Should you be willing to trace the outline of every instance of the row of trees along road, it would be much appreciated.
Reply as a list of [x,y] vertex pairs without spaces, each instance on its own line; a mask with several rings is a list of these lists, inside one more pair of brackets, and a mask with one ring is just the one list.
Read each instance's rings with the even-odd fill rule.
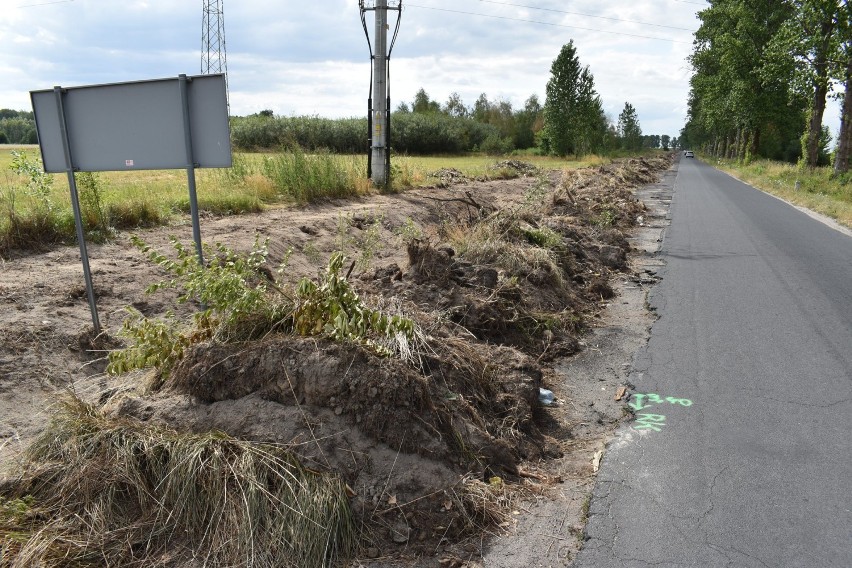
[[841,123],[834,159],[836,173],[848,172],[852,121],[852,10],[847,0],[714,0],[709,7],[699,12],[700,26],[695,35],[693,52],[689,58],[694,70],[689,99],[688,121],[681,133],[681,146],[701,147],[710,154],[747,161],[753,157],[780,159],[812,167],[829,164],[830,134],[822,122],[828,96],[842,97]]

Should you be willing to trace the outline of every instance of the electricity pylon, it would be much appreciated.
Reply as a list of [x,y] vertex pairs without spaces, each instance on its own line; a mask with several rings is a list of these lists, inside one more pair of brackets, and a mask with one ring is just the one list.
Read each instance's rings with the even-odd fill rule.
[[223,0],[203,0],[202,40],[201,63],[201,74],[223,73],[225,77],[226,97],[228,92],[227,63],[223,8]]

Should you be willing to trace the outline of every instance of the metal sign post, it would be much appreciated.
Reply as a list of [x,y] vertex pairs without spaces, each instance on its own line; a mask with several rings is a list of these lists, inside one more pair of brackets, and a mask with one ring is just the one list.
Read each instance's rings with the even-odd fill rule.
[[183,117],[185,148],[186,152],[186,168],[187,174],[193,237],[196,247],[199,265],[203,266],[204,264],[200,231],[200,225],[197,201],[195,170],[196,165],[194,159],[192,140],[190,110],[187,84],[188,80],[185,74],[179,75],[179,83]]
[[71,153],[63,102],[63,89],[57,85],[53,90],[55,97],[57,111],[59,119],[59,128],[65,160],[66,169],[70,191],[77,238],[82,262],[87,296],[93,322],[94,334],[99,335],[101,330],[95,298],[85,239],[78,194]]
[[95,334],[101,331],[95,298],[75,177],[74,172],[182,169],[187,171],[192,227],[199,263],[203,262],[195,173],[197,167],[230,167],[232,163],[226,89],[224,74],[215,74],[110,84],[31,91],[31,97],[44,170],[49,173],[67,173],[88,298]]

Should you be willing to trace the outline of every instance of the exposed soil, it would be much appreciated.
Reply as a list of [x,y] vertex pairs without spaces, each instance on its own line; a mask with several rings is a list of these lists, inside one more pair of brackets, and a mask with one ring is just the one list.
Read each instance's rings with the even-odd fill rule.
[[[384,357],[365,346],[281,334],[242,344],[201,343],[193,346],[161,387],[151,390],[151,371],[114,377],[104,374],[107,350],[121,346],[117,333],[130,305],[152,318],[172,309],[187,315],[198,306],[175,304],[175,292],[145,293],[145,288],[166,276],[123,237],[110,244],[88,246],[103,335],[93,338],[77,248],[61,247],[38,253],[18,253],[2,261],[0,282],[0,465],[14,467],[18,454],[49,420],[51,403],[66,389],[112,413],[196,433],[215,429],[243,439],[289,444],[309,467],[339,474],[353,490],[352,509],[365,528],[361,555],[352,565],[491,566],[566,565],[581,543],[583,503],[606,437],[625,414],[615,396],[626,383],[627,367],[650,322],[644,307],[643,286],[653,283],[653,266],[640,260],[654,249],[662,216],[658,180],[672,172],[670,159],[637,160],[584,170],[535,174],[522,163],[505,163],[523,175],[515,179],[489,182],[459,180],[451,171],[442,186],[298,208],[280,207],[255,215],[202,218],[202,237],[237,251],[249,251],[258,236],[269,239],[270,264],[275,267],[291,251],[281,287],[317,273],[334,250],[343,250],[355,261],[350,278],[362,299],[376,307],[391,305],[416,321],[426,334],[415,365]],[[189,225],[139,231],[142,240],[168,254],[170,235],[191,243]],[[502,239],[497,248],[460,246],[459,237],[486,225]],[[552,263],[537,261],[528,247],[554,235]],[[544,406],[539,399],[541,387],[554,391],[556,403]],[[647,186],[645,204],[634,196],[640,186]],[[510,264],[501,255],[509,248],[517,253]]]

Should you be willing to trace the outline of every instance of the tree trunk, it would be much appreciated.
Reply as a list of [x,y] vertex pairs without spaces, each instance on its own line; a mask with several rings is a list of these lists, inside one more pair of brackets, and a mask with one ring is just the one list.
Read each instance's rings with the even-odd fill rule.
[[740,153],[740,149],[742,145],[742,141],[744,130],[742,127],[738,126],[737,128],[733,146],[731,149],[731,158],[739,161],[741,158]]
[[806,162],[809,167],[815,167],[818,165],[823,116],[826,107],[827,85],[821,80],[815,81],[813,98],[808,129],[808,135],[806,149]]
[[739,155],[738,160],[740,164],[744,165],[748,163],[750,154],[750,149],[753,133],[750,129],[744,129],[739,150]]
[[816,167],[818,164],[823,115],[825,110],[829,83],[828,74],[828,64],[827,60],[834,23],[832,18],[823,21],[820,27],[822,42],[817,48],[815,56],[814,67],[813,95],[811,109],[806,148],[806,162],[809,167]]
[[759,154],[758,153],[760,146],[760,140],[761,132],[760,127],[756,127],[753,132],[749,153],[752,159]]
[[747,155],[748,155],[747,151],[750,146],[752,133],[750,129],[744,127],[742,131],[739,148],[738,149],[738,161],[743,164],[746,163]]
[[836,174],[845,173],[849,171],[850,149],[852,146],[852,55],[847,61],[845,81],[845,90],[841,114],[839,138],[836,152],[834,170]]

